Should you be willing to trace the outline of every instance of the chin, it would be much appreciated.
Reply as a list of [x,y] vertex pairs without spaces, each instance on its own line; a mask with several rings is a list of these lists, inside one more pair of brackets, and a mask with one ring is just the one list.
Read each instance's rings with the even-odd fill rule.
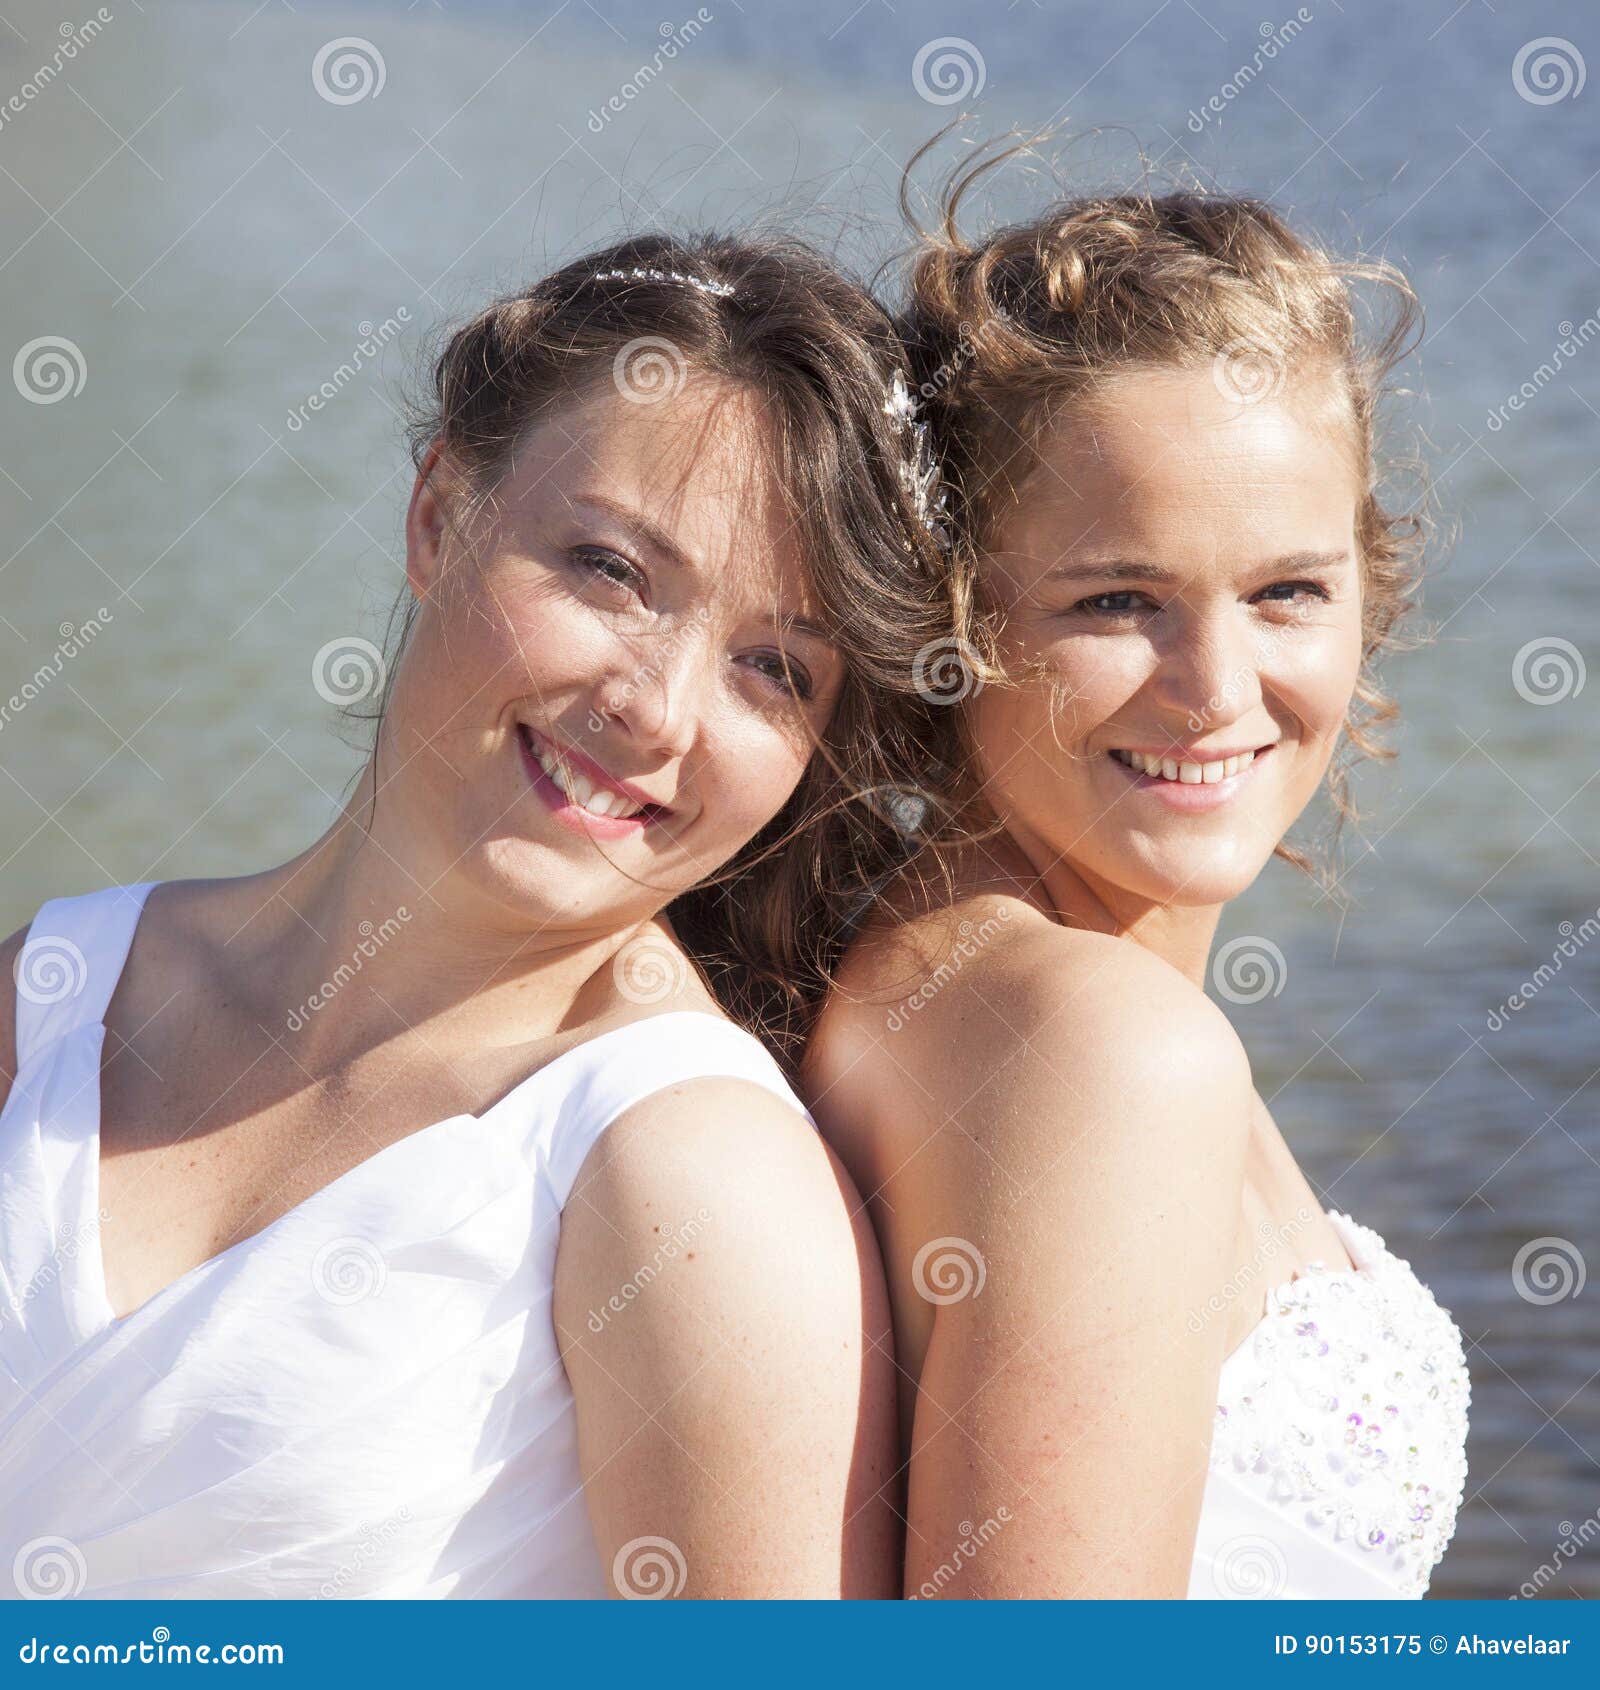
[[[569,918],[577,912],[594,909],[599,901],[593,880],[539,842],[509,833],[485,839],[462,855],[452,872],[471,884],[477,896],[514,914],[519,922],[531,918],[540,922]],[[596,870],[607,872],[597,857]]]
[[1230,902],[1246,893],[1259,876],[1271,854],[1239,852],[1226,847],[1211,854],[1179,853],[1167,858],[1142,860],[1133,874],[1128,873],[1130,855],[1110,858],[1108,878],[1131,896],[1168,908],[1213,908]]

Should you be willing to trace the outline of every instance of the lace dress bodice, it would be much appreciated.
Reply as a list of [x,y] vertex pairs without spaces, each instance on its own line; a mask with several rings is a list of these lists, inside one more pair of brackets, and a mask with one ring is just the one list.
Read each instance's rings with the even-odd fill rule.
[[1404,1261],[1393,1255],[1378,1235],[1336,1211],[1329,1212],[1356,1266],[1338,1271],[1318,1265],[1269,1293],[1264,1317],[1222,1367],[1208,1479],[1190,1584],[1190,1597],[1421,1597],[1451,1538],[1465,1483],[1469,1379],[1458,1328]]

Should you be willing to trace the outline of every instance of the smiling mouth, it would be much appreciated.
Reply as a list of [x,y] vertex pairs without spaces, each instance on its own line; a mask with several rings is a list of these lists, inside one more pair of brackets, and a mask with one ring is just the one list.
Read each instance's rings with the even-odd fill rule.
[[1216,785],[1247,769],[1258,757],[1266,755],[1271,749],[1270,745],[1222,759],[1200,762],[1163,758],[1142,752],[1114,750],[1108,754],[1136,773],[1175,784],[1192,785]]
[[568,802],[592,817],[614,821],[633,821],[644,825],[671,813],[666,806],[647,803],[641,805],[619,792],[601,785],[555,756],[544,740],[524,724],[519,724],[517,730],[525,754],[536,763]]

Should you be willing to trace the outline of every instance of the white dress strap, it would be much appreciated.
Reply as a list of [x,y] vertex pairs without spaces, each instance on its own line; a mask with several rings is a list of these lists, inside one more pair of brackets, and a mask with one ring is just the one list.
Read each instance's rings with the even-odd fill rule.
[[121,974],[151,882],[127,886],[113,886],[86,894],[47,901],[34,917],[15,965],[17,1058],[19,1068],[49,1044],[79,1027],[101,1023]]
[[816,1124],[787,1081],[778,1062],[755,1036],[724,1018],[705,1011],[674,1011],[642,1019],[586,1041],[534,1074],[526,1084],[539,1081],[561,1100],[545,1149],[549,1174],[560,1204],[565,1205],[586,1156],[611,1123],[632,1106],[662,1089],[696,1078],[739,1078],[757,1085],[788,1103],[814,1128]]

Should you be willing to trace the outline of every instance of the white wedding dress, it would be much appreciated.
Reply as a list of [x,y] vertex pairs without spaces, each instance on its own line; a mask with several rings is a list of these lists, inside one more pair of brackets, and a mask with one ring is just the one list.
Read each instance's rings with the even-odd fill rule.
[[804,1110],[761,1043],[707,1012],[666,1012],[592,1038],[533,1074],[482,1115],[447,1118],[389,1145],[265,1228],[194,1268],[120,1321],[108,1304],[99,1237],[99,1080],[105,1015],[149,887],[141,884],[46,903],[17,965],[17,1073],[0,1118],[0,1597],[188,1598],[333,1597],[438,1598],[604,1597],[608,1590],[582,1499],[573,1402],[550,1313],[562,1209],[589,1149],[620,1112],[664,1086],[706,1075],[744,1078]]
[[1192,1598],[1420,1598],[1451,1538],[1465,1482],[1469,1382],[1459,1331],[1405,1262],[1390,1254],[1378,1234],[1331,1210],[1355,1269],[1315,1268],[1269,1293],[1266,1315],[1222,1367],[1211,1456],[1188,1594]]

